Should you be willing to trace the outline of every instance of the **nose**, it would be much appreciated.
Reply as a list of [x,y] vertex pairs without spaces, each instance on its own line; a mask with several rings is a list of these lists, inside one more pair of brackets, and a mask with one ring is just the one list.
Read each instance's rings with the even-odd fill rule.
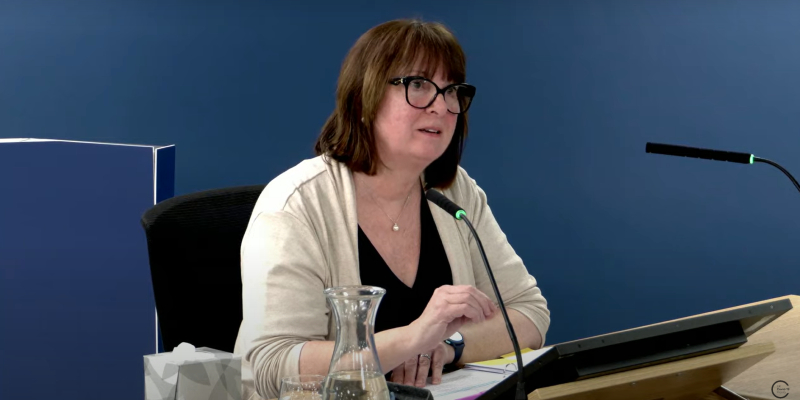
[[438,93],[435,98],[433,102],[427,109],[427,111],[441,115],[447,114],[447,105],[445,100],[444,93]]

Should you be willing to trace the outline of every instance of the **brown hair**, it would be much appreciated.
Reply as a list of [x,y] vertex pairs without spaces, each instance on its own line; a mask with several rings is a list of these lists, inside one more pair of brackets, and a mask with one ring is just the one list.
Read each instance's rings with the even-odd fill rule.
[[[371,127],[389,81],[398,74],[413,67],[419,61],[430,79],[439,67],[443,68],[447,79],[453,82],[465,82],[466,64],[463,50],[452,32],[442,24],[413,19],[390,21],[374,27],[362,35],[348,53],[343,63],[339,76],[336,95],[336,107],[324,125],[315,145],[316,155],[325,155],[345,164],[353,171],[374,175],[377,171],[379,160]],[[425,178],[428,187],[446,188],[454,182],[467,134],[467,114],[458,114],[454,135],[446,151],[425,169]]]

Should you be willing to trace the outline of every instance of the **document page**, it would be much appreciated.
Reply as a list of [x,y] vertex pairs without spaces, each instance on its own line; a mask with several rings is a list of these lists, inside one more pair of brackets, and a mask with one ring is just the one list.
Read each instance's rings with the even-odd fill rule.
[[481,371],[466,369],[459,369],[459,370],[449,373],[443,375],[441,384],[436,385],[432,385],[429,379],[425,389],[430,390],[435,400],[455,400],[473,397],[481,394],[506,378],[508,374]]

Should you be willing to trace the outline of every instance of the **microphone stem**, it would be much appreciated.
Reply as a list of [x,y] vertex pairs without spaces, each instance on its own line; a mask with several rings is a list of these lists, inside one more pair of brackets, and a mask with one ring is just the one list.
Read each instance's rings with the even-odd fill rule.
[[800,191],[800,185],[796,179],[784,168],[775,162],[763,158],[757,157],[753,157],[753,162],[760,162],[768,164],[773,166],[783,172],[792,182],[798,191]]
[[483,248],[481,241],[469,219],[464,214],[462,218],[470,230],[474,239],[475,239],[493,289],[494,293],[496,297],[508,331],[514,350],[516,356],[517,364],[518,380],[516,389],[515,400],[527,400],[527,395],[525,391],[524,374],[524,366],[520,349],[515,332],[511,323],[491,269]]

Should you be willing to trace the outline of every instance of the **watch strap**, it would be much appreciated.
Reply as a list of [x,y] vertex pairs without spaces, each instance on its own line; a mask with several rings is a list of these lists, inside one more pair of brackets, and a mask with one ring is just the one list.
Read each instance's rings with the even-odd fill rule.
[[459,361],[463,352],[463,350],[465,346],[463,341],[461,341],[455,342],[448,338],[444,342],[449,345],[453,347],[454,351],[454,358],[451,364],[454,365]]

